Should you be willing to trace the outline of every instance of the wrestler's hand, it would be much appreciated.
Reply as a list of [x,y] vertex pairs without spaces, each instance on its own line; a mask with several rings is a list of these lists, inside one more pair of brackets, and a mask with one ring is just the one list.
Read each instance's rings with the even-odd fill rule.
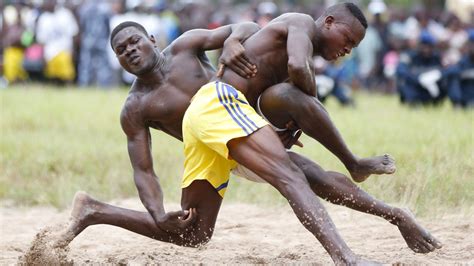
[[230,68],[239,75],[245,78],[250,78],[256,75],[257,71],[257,67],[251,62],[245,54],[245,49],[239,41],[235,39],[227,39],[224,44],[224,45],[221,57],[219,59],[219,63],[217,76],[218,78],[222,77],[224,68],[226,66]]
[[184,233],[188,227],[192,225],[195,221],[197,216],[197,212],[195,208],[191,208],[190,210],[179,211],[169,212],[160,217],[155,221],[158,227],[167,232],[178,234]]
[[303,145],[299,140],[300,135],[301,137],[302,131],[302,130],[298,128],[294,122],[292,121],[291,121],[286,124],[286,131],[283,131],[277,132],[283,144],[286,149],[290,149],[293,145],[296,145],[300,147],[303,147]]

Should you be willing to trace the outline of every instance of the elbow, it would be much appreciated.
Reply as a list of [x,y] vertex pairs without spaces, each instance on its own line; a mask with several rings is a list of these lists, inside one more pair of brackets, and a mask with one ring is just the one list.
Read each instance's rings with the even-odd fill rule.
[[314,75],[313,65],[311,61],[306,58],[298,57],[294,56],[290,56],[288,60],[288,71],[291,76],[292,72],[293,74],[306,75]]
[[249,21],[245,22],[244,22],[233,24],[231,25],[231,29],[234,30],[242,27],[248,30],[250,30],[257,31],[261,29],[261,28],[257,23]]
[[290,58],[288,62],[288,73],[292,76],[296,74],[297,75],[301,73],[305,72],[306,69],[308,69],[306,63],[300,60],[297,60]]
[[262,28],[256,23],[254,22],[246,22],[247,27],[248,27],[254,31],[255,32],[256,32]]

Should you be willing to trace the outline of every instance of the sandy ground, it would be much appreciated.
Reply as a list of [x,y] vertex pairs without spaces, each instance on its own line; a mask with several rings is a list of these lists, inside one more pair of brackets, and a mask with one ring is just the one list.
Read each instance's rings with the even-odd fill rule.
[[[286,264],[290,263],[307,264],[330,264],[331,260],[317,240],[301,226],[289,207],[285,207],[270,209],[255,205],[235,204],[224,204],[218,219],[213,239],[205,246],[197,249],[180,247],[152,240],[111,226],[99,225],[88,228],[71,243],[67,254],[62,254],[75,264],[94,263],[130,264],[135,265],[155,263],[167,263],[246,264]],[[431,264],[436,265],[459,264],[474,264],[474,215],[446,215],[435,220],[422,219],[421,223],[443,242],[444,248],[427,255],[416,254],[407,247],[397,228],[382,219],[352,211],[342,207],[326,205],[330,214],[343,237],[354,252],[366,258],[388,264]],[[26,252],[35,236],[43,227],[68,221],[69,210],[59,212],[52,208],[40,207],[21,209],[17,208],[1,207],[0,265],[16,264],[20,256]],[[142,209],[139,201],[134,199],[114,201],[113,204],[136,209]],[[171,210],[177,208],[177,204],[169,204],[167,209]]]

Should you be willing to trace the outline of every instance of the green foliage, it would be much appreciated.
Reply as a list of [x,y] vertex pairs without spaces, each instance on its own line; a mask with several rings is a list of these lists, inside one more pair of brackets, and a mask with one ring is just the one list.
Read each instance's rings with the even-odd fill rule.
[[[58,90],[33,87],[26,89],[16,87],[0,92],[0,199],[8,199],[20,205],[47,204],[62,207],[69,205],[75,192],[83,190],[102,200],[137,196],[126,146],[126,140],[119,123],[120,110],[128,92],[124,90],[107,91],[70,89]],[[328,110],[347,143],[356,154],[364,157],[389,153],[397,159],[397,173],[390,176],[372,176],[361,186],[368,192],[385,201],[412,208],[418,213],[425,214],[448,210],[465,210],[474,204],[473,123],[473,111],[455,110],[447,103],[439,107],[412,109],[400,105],[395,97],[360,94],[356,96],[357,108],[343,108],[331,100],[327,105]],[[180,142],[160,132],[152,131],[154,167],[165,192],[166,201],[178,202],[180,198],[180,181],[183,169],[183,148]],[[233,176],[226,194],[226,202],[233,201],[259,203],[270,205],[286,203],[270,185],[253,183]],[[294,148],[326,168],[348,174],[337,159],[314,140],[303,137],[304,148]]]

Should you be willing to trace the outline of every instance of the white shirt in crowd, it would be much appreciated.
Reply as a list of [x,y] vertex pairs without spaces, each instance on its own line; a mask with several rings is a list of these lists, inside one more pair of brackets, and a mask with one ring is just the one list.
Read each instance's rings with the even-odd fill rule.
[[62,51],[72,53],[73,47],[73,37],[78,34],[79,31],[77,23],[73,14],[69,9],[63,7],[59,7],[53,12],[45,12],[40,15],[37,26],[37,35],[36,37],[38,42],[44,45],[44,52],[45,60],[49,61]]

